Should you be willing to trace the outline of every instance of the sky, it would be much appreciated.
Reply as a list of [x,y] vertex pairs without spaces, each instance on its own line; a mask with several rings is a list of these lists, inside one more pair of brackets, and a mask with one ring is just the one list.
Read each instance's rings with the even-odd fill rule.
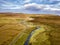
[[26,13],[33,14],[31,13],[36,14],[59,14],[60,16],[60,0],[0,0],[0,12],[8,12],[21,13]]

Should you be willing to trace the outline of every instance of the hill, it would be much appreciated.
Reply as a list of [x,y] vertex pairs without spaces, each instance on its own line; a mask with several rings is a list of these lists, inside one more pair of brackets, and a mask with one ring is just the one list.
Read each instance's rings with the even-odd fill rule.
[[[60,32],[60,16],[48,15],[45,15],[41,16],[32,16],[30,17],[34,19],[35,20],[31,20],[27,22],[31,22],[36,25],[41,25],[39,26],[44,25],[45,25],[46,34],[48,35],[49,39],[46,40],[44,41],[43,42],[41,45],[60,45],[60,34],[59,36]],[[48,44],[48,40],[50,41],[50,44]],[[34,42],[33,44],[35,45]],[[39,35],[41,35],[40,33]],[[43,34],[43,33],[42,32],[42,34]],[[43,36],[42,35],[42,37],[43,37]]]
[[[30,14],[16,13],[0,13],[0,45],[10,45],[8,44],[13,43],[13,45],[24,45],[25,42],[31,32],[38,26],[41,28],[37,31],[35,31],[35,32],[32,36],[29,42],[29,45],[60,45],[60,16],[47,14]],[[14,40],[17,36],[18,38],[16,41],[16,43]],[[41,32],[41,30],[42,30],[42,31]],[[19,36],[20,35],[22,36]],[[31,42],[31,40],[32,40],[32,41]],[[21,42],[21,43],[20,44],[20,42]]]

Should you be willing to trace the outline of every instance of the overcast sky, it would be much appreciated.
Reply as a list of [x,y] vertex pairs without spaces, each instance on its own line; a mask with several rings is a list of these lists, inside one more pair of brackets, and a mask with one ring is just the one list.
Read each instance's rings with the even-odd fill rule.
[[14,12],[27,13],[33,13],[42,14],[40,13],[45,14],[60,14],[60,0],[0,0],[0,12]]

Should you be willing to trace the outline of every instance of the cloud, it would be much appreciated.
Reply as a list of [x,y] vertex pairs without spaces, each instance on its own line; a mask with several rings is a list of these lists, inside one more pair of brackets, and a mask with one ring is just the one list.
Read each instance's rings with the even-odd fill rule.
[[0,1],[4,3],[2,5],[1,3],[0,9],[21,9],[22,6],[20,5],[18,5],[14,3],[5,1]]
[[24,0],[25,3],[27,3],[31,1],[32,0]]
[[22,6],[11,3],[6,3],[8,4],[2,4],[2,7],[1,5],[0,9],[20,9]]
[[[19,1],[21,0],[17,0],[10,2],[3,0],[0,1],[1,2],[3,2],[3,4],[0,4],[3,6],[0,6],[0,9],[20,9],[24,8],[25,10],[36,11],[46,10],[50,10],[55,11],[56,10],[60,10],[60,3],[53,5],[52,3],[51,5],[47,4],[39,4],[35,2],[35,3],[28,3],[31,2],[32,0],[27,0],[21,1],[23,0]],[[50,1],[46,0],[39,0],[40,2],[44,2],[43,3],[45,2],[48,3],[46,2],[50,3],[49,2],[60,1],[60,0],[48,0]],[[16,4],[20,2],[23,3],[27,3],[29,4],[20,5],[22,4]],[[39,2],[37,0],[33,0],[36,1]],[[57,2],[55,2],[55,3],[56,3]]]
[[4,4],[0,7],[0,9],[21,9],[22,6],[17,5],[13,4],[6,4],[8,5]]
[[25,10],[28,14],[30,11],[30,13],[34,12],[35,13],[42,13],[40,12],[47,13],[59,13],[60,11],[60,0],[0,0],[0,12],[2,8],[4,12],[4,10],[11,11],[13,11],[14,9],[15,12],[19,10],[20,12],[20,9],[22,13],[22,10],[25,14]]
[[44,10],[48,10],[55,11],[60,11],[60,9],[56,8],[44,8]]
[[60,0],[31,0],[31,2],[42,4],[55,4],[60,3]]
[[37,11],[46,10],[56,11],[60,11],[60,8],[53,7],[55,6],[53,5],[41,4],[33,3],[29,3],[31,4],[25,4],[24,7],[25,10],[33,11]]
[[30,4],[25,4],[24,7],[25,10],[35,11],[39,11],[42,7],[43,9],[42,4],[40,8],[39,4],[33,3],[32,3]]

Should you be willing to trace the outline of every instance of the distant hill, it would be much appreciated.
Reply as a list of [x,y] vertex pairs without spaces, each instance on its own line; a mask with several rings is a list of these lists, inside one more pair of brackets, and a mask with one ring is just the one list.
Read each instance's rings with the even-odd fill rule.
[[18,18],[16,17],[20,18],[24,18],[28,17],[24,14],[20,13],[0,13],[0,17],[14,17]]

